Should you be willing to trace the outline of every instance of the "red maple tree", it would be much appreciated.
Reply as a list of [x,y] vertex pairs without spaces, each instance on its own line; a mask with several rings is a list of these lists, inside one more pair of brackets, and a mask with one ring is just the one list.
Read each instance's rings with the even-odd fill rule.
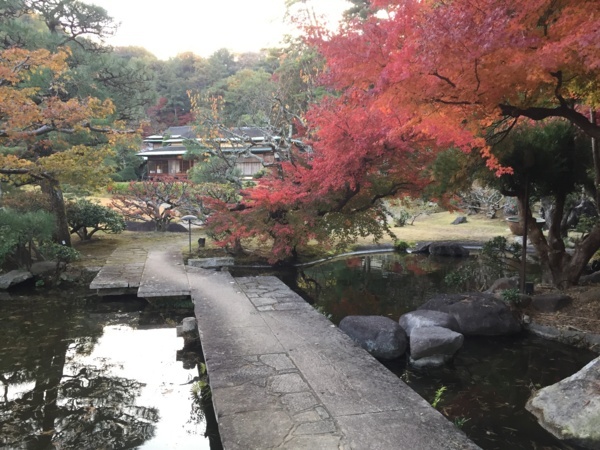
[[312,25],[306,29],[310,41],[326,59],[327,69],[323,82],[333,94],[311,109],[306,118],[308,129],[304,138],[312,145],[312,152],[297,157],[262,182],[260,188],[245,192],[242,201],[233,207],[225,205],[209,222],[224,233],[224,241],[249,237],[271,239],[274,244],[270,259],[279,259],[294,254],[297,247],[313,239],[326,243],[345,242],[374,231],[383,221],[382,210],[377,208],[379,198],[419,191],[429,180],[423,172],[439,151],[451,147],[480,151],[497,174],[511,172],[511,167],[502,167],[488,150],[489,136],[503,137],[523,117],[535,120],[558,117],[571,121],[591,136],[600,138],[600,128],[588,116],[589,108],[595,106],[599,98],[600,62],[600,4],[593,0],[454,0],[449,2],[428,0],[372,0],[373,14],[366,18],[348,19],[335,34]]
[[503,133],[521,117],[540,120],[550,117],[562,117],[576,124],[592,137],[600,138],[600,127],[590,120],[588,112],[598,102],[600,73],[600,3],[592,0],[530,0],[519,2],[503,0],[457,0],[449,2],[406,0],[398,1],[374,0],[371,7],[387,11],[366,19],[350,21],[337,35],[325,35],[323,30],[312,30],[313,40],[327,59],[329,83],[340,90],[359,89],[372,94],[380,108],[392,112],[405,109],[417,112],[415,127],[434,138],[441,145],[449,143],[462,148],[480,147],[488,157],[484,140],[491,126]]

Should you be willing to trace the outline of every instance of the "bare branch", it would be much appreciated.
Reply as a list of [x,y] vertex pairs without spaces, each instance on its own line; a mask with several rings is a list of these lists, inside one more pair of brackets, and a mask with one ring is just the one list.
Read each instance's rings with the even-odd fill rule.
[[499,107],[503,115],[515,118],[526,117],[536,121],[540,121],[552,117],[561,117],[568,120],[580,128],[580,129],[593,138],[600,139],[600,126],[593,123],[583,114],[565,105],[563,105],[553,108],[539,107],[519,108],[515,106],[507,104],[500,104]]
[[[45,124],[33,130],[23,131],[10,133],[5,130],[0,130],[0,137],[8,137],[12,135],[18,135],[22,137],[35,137],[44,135],[53,132],[59,132],[67,134],[72,134],[77,131],[73,128],[60,128],[53,125]],[[81,125],[91,131],[102,133],[129,134],[133,134],[137,133],[137,130],[130,129],[124,130],[120,130],[107,127],[94,127],[91,123],[87,122]]]
[[[29,168],[14,168],[0,167],[0,175],[10,176],[13,175],[26,175],[31,178],[32,181],[36,181],[53,179],[52,175],[46,172],[38,172],[33,169]],[[24,181],[23,185],[31,183],[25,182]]]
[[454,88],[456,88],[456,84],[454,83],[448,78],[439,74],[437,71],[437,70],[430,74],[436,77],[445,82]]

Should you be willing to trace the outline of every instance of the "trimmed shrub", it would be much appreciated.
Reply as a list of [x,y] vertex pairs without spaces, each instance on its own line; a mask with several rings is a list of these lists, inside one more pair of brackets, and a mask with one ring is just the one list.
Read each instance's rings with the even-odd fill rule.
[[125,228],[126,224],[122,215],[110,208],[84,199],[69,202],[66,206],[68,222],[71,234],[75,233],[79,236],[81,240],[90,240],[95,233],[99,231],[104,231],[108,233],[121,233]]

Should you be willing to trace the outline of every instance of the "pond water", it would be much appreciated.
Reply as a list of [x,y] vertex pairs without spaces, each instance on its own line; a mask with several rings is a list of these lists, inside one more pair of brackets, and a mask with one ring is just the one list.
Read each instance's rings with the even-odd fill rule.
[[182,352],[183,339],[176,337],[175,324],[192,313],[190,301],[169,309],[154,308],[135,298],[116,301],[105,301],[72,293],[21,292],[2,295],[0,302],[0,449],[211,449],[219,448],[218,434],[207,427],[202,397],[192,393],[192,387],[199,377],[199,352]]
[[[591,352],[534,337],[525,333],[514,337],[490,338],[467,338],[463,347],[456,356],[452,365],[440,369],[419,371],[408,366],[404,358],[384,364],[428,401],[432,402],[442,387],[443,392],[437,406],[440,411],[464,430],[466,434],[484,449],[570,449],[544,430],[524,407],[533,390],[552,384],[576,372],[598,355]],[[396,320],[403,314],[416,309],[434,294],[447,291],[443,278],[463,261],[450,258],[433,258],[415,254],[401,255],[389,253],[379,255],[350,257],[314,266],[295,273],[281,276],[282,280],[310,301],[336,324],[347,315],[384,315]]]
[[[198,367],[201,356],[196,352],[182,352],[183,340],[176,337],[175,324],[192,313],[190,301],[174,305],[169,309],[154,307],[134,298],[103,301],[87,294],[30,290],[0,295],[0,449],[81,449],[94,448],[117,449],[220,449],[220,442],[208,402],[192,393],[192,387],[200,374]],[[445,387],[437,406],[439,410],[463,429],[483,449],[569,449],[541,428],[523,407],[532,391],[556,382],[575,372],[597,355],[526,335],[507,338],[468,338],[451,366],[429,371],[414,371],[402,358],[385,365],[430,402]],[[401,314],[416,309],[433,294],[445,290],[444,277],[459,262],[414,255],[386,254],[346,258],[280,276],[283,280],[310,300],[336,323],[349,314],[378,314],[398,319]]]

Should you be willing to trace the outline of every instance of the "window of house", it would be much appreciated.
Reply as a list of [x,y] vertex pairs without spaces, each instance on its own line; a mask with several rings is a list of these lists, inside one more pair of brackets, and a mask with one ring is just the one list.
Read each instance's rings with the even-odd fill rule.
[[238,162],[236,165],[241,172],[241,176],[251,176],[261,170],[262,166],[261,162],[255,161],[248,161],[244,162]]
[[158,160],[160,161],[148,161],[148,169],[150,174],[156,174],[167,173],[167,169],[168,169],[166,161],[162,161]]
[[171,174],[176,174],[181,173],[181,161],[179,160],[169,160],[168,163],[168,173]]

